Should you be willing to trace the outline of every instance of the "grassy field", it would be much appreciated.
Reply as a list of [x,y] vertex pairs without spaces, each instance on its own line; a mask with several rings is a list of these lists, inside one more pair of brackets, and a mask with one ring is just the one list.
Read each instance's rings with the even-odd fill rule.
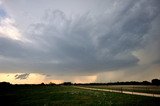
[[[98,106],[96,105],[103,106],[114,106],[118,105],[125,106],[123,105],[130,106],[134,106],[132,105],[141,106],[160,106],[160,98],[149,97],[133,95],[122,94],[118,93],[106,92],[97,91],[85,90],[77,88],[76,88],[73,86],[10,86],[12,87],[8,87],[5,89],[0,88],[0,97],[1,103],[0,105],[2,106],[9,106],[7,105],[14,106],[78,106],[76,105],[85,106]],[[5,105],[1,105],[3,102],[4,104]]]
[[160,86],[155,86],[147,85],[149,86],[139,85],[105,85],[101,86],[86,86],[89,87],[93,88],[106,89],[117,90],[121,91],[121,90],[125,91],[138,92],[148,93],[155,94],[160,94]]

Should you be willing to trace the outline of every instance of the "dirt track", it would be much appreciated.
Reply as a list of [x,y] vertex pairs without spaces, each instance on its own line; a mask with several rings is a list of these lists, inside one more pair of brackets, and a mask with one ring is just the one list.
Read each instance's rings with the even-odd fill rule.
[[85,89],[91,90],[102,91],[112,92],[121,93],[127,94],[138,95],[146,96],[155,97],[160,97],[160,94],[156,94],[144,93],[137,92],[123,91],[114,90],[104,89],[90,88],[87,87],[75,86],[76,88]]

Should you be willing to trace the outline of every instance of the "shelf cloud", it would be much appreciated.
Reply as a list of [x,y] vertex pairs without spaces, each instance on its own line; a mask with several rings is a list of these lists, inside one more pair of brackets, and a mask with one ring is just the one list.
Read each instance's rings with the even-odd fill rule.
[[[19,0],[3,0],[0,4],[0,72],[3,73],[43,73],[49,75],[54,75],[64,78],[61,76],[91,76],[106,77],[100,74],[103,73],[119,73],[120,70],[125,70],[128,76],[141,72],[156,65],[158,69],[157,64],[160,64],[160,33],[159,29],[160,21],[160,4],[159,0],[145,1],[147,0],[125,0],[121,1],[117,0],[90,0],[86,1],[76,0],[61,1],[55,0],[37,0],[33,1]],[[16,76],[16,79],[27,78],[28,74],[23,74],[19,76]],[[153,74],[158,73],[158,72],[153,73],[152,69],[146,71]],[[104,78],[104,81],[108,81],[109,79]],[[135,77],[135,79],[142,80],[139,78]],[[145,77],[145,80],[150,80]]]

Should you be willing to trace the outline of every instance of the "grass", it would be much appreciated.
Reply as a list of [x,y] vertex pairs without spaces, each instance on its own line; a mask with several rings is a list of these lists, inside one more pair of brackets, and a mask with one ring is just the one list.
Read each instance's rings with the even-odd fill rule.
[[[4,106],[10,105],[13,106],[98,106],[96,105],[103,106],[114,106],[118,105],[125,106],[135,106],[133,105],[140,106],[159,106],[160,104],[160,98],[148,97],[143,96],[131,95],[116,93],[109,92],[95,91],[87,90],[76,88],[72,86],[11,86],[13,87],[9,87],[4,90],[2,89],[0,89],[0,97],[1,103],[0,105],[3,106],[2,103],[4,103]],[[3,102],[6,101],[8,102]]]
[[89,87],[93,88],[106,89],[117,90],[121,91],[121,90],[125,91],[138,92],[148,93],[155,94],[160,94],[160,86],[151,86],[137,85],[105,85],[101,86],[86,86]]

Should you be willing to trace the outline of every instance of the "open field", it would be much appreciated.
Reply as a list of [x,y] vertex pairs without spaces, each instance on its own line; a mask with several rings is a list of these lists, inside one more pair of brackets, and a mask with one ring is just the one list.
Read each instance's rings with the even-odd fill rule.
[[[2,89],[1,87],[0,98],[2,104],[4,102],[5,104],[4,106],[8,105],[17,106],[23,105],[24,106],[50,106],[61,105],[65,106],[86,105],[100,105],[104,106],[111,105],[131,105],[156,106],[160,105],[160,98],[149,97],[133,95],[129,95],[125,94],[108,92],[98,91],[96,91],[81,89],[71,86],[12,86],[5,89]],[[5,103],[4,101],[8,100]]]
[[106,89],[114,90],[123,91],[138,92],[147,93],[156,94],[160,94],[160,86],[155,86],[149,85],[143,86],[145,85],[101,85],[103,86],[100,85],[98,86],[86,86],[91,88]]

